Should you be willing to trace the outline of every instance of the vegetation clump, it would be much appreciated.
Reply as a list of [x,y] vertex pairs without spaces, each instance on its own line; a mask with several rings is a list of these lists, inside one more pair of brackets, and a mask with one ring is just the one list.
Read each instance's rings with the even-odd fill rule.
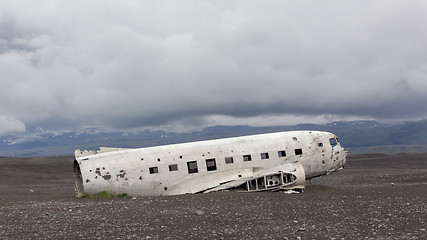
[[125,193],[115,194],[110,192],[104,191],[103,191],[93,195],[89,194],[85,194],[81,195],[82,198],[86,198],[86,197],[94,199],[103,198],[126,198],[127,196],[127,194]]

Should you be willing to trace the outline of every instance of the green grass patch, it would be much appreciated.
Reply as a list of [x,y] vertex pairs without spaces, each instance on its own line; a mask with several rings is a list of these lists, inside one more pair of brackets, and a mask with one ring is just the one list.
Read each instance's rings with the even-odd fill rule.
[[94,199],[103,198],[126,198],[127,196],[127,194],[125,193],[115,194],[110,192],[104,191],[103,191],[94,195],[88,194],[82,194],[81,197],[84,198],[90,198]]

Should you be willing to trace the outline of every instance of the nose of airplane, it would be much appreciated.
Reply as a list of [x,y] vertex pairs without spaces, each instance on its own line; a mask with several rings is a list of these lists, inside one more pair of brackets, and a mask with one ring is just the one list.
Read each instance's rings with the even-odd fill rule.
[[[329,173],[334,172],[344,168],[345,165],[347,160],[346,157],[348,153],[348,151],[344,151],[344,148],[342,147],[338,149],[340,150],[335,152],[335,156],[337,161],[336,161],[334,166],[326,172]],[[338,150],[337,148],[336,150]]]

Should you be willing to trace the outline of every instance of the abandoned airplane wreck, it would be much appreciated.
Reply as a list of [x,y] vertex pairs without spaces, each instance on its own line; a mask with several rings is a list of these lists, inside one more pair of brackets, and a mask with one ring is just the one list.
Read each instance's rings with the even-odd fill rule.
[[290,131],[202,141],[134,149],[112,148],[101,148],[97,151],[75,150],[74,173],[75,186],[77,197],[86,194],[94,194],[105,191],[117,194],[124,193],[135,196],[158,196],[175,195],[191,193],[204,193],[228,189],[250,192],[257,191],[303,190],[305,186],[305,180],[328,174],[343,168],[345,164],[347,153],[340,144],[337,137],[332,133],[316,131]]

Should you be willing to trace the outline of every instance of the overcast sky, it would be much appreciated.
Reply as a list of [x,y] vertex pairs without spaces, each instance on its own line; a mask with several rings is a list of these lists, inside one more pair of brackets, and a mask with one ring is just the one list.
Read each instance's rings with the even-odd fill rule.
[[37,130],[52,131],[73,130],[89,126],[109,129],[164,128],[179,131],[186,131],[212,125],[282,125],[302,123],[323,123],[340,120],[372,119],[382,121],[427,119],[427,1],[360,0],[354,1],[250,1],[246,0],[142,1],[68,0],[36,1],[0,0],[0,134]]

